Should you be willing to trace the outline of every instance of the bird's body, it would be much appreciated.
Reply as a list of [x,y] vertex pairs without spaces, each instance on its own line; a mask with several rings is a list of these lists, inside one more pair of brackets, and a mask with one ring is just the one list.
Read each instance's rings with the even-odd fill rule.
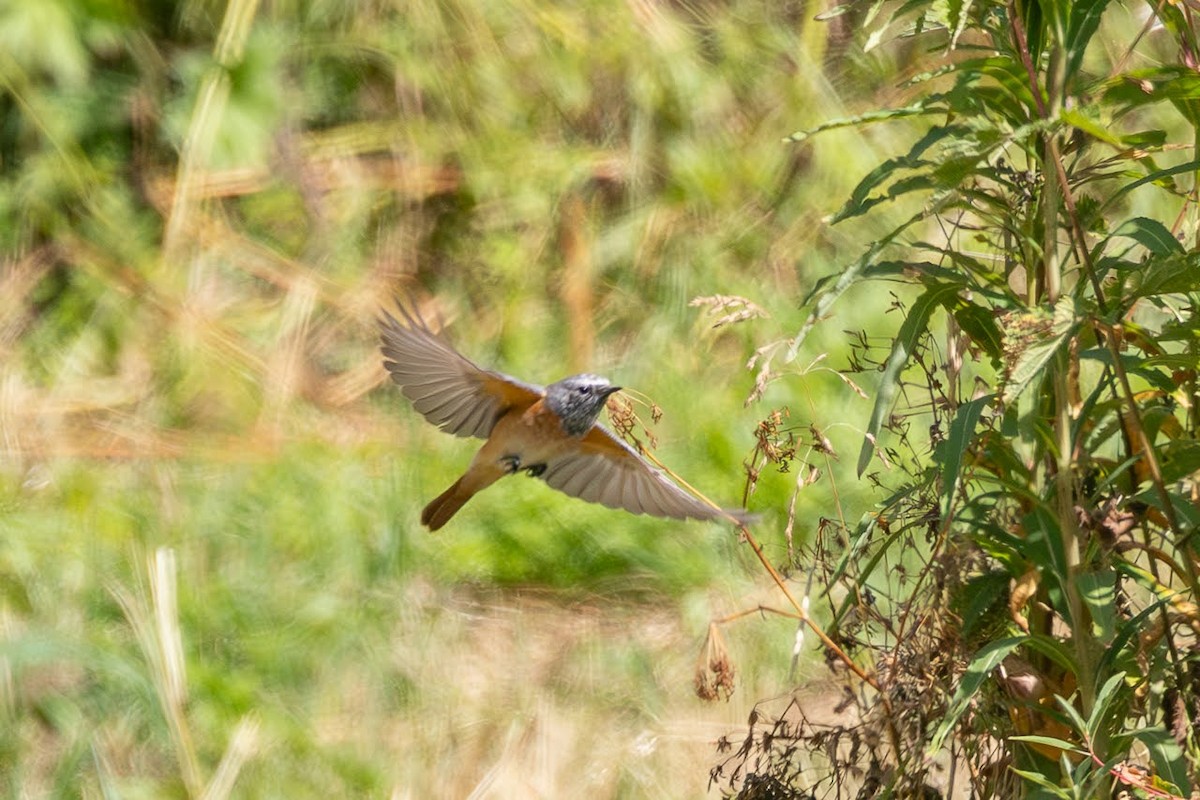
[[544,400],[538,400],[525,409],[515,408],[502,415],[495,425],[489,438],[475,456],[465,474],[448,489],[428,504],[422,513],[421,521],[434,530],[440,528],[470,497],[506,476],[524,469],[534,475],[552,461],[570,451],[575,445],[574,439],[565,432],[558,417],[551,413]]
[[600,376],[586,374],[572,376],[543,388],[476,366],[430,330],[421,318],[402,310],[403,325],[388,313],[381,320],[382,350],[390,376],[425,417],[441,429],[459,436],[477,436],[486,440],[463,476],[424,508],[420,521],[435,531],[444,525],[471,497],[507,475],[523,471],[572,496],[637,513],[682,519],[742,518],[741,512],[721,511],[687,493],[597,422],[609,395],[621,389]]

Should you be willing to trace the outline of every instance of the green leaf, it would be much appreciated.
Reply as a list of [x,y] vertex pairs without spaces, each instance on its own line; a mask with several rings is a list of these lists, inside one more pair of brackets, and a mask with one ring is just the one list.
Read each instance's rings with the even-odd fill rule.
[[982,350],[995,361],[999,361],[1003,354],[1002,335],[991,310],[963,299],[954,309],[953,315],[960,328],[970,339],[973,344]]
[[1109,238],[1118,237],[1127,237],[1136,241],[1152,253],[1161,256],[1185,252],[1181,244],[1164,224],[1157,220],[1144,217],[1137,217],[1125,221],[1113,231]]
[[1177,174],[1190,174],[1200,170],[1200,158],[1177,165],[1152,172],[1133,182],[1123,185],[1105,197],[1100,209],[1102,211],[1110,207],[1130,192],[1148,183],[1152,183],[1163,187],[1174,193],[1180,193],[1174,182],[1165,180]]
[[960,273],[955,270],[930,262],[906,261],[880,261],[872,264],[862,272],[862,277],[876,279],[895,278],[906,283],[911,283],[914,278],[923,283],[938,281],[957,283],[966,288],[967,284]]
[[1117,621],[1115,572],[1109,570],[1082,572],[1076,576],[1076,583],[1083,601],[1087,608],[1092,620],[1092,635],[1102,643],[1106,645],[1112,641],[1115,635]]
[[1088,724],[1079,712],[1069,700],[1059,695],[1054,695],[1054,699],[1068,718],[1075,730],[1084,735],[1088,730]]
[[1186,439],[1177,439],[1165,443],[1156,449],[1161,463],[1164,481],[1171,483],[1184,479],[1200,471],[1200,442]]
[[944,524],[949,521],[956,491],[961,484],[960,470],[963,455],[974,440],[974,432],[983,411],[994,399],[995,395],[986,395],[960,406],[951,424],[946,440],[938,447],[943,460],[942,479],[942,494],[941,513]]
[[[928,149],[944,139],[969,135],[969,129],[959,126],[939,126],[931,129],[912,146],[906,155],[886,160],[870,172],[856,185],[849,198],[830,220],[832,225],[849,218],[861,215],[874,205],[884,201],[886,197],[871,197],[871,193],[899,170],[914,170],[933,165],[923,157]],[[894,189],[888,196],[893,197],[901,192]],[[927,186],[914,188],[929,188]]]
[[1026,641],[1026,637],[1011,637],[988,643],[974,656],[965,671],[948,705],[946,713],[933,736],[926,751],[928,757],[935,755],[985,681],[1007,656]]
[[1173,370],[1197,369],[1200,365],[1200,353],[1168,353],[1150,357],[1141,362],[1142,367],[1149,369],[1156,369],[1161,367]]
[[1024,18],[1029,53],[1035,64],[1040,62],[1046,42],[1046,30],[1047,24],[1042,12],[1042,3],[1026,0],[1019,5]]
[[1167,142],[1167,132],[1161,129],[1150,129],[1122,135],[1118,139],[1124,146],[1147,149],[1155,149],[1160,148]]
[[819,133],[850,127],[860,127],[867,124],[933,113],[943,113],[944,109],[939,108],[932,102],[938,98],[936,95],[906,107],[873,111],[854,116],[834,119],[814,128],[795,132],[784,139],[786,141],[800,143]]
[[[826,586],[833,586],[853,563],[856,568],[856,585],[861,588],[868,583],[876,568],[893,552],[892,547],[900,539],[910,534],[909,527],[905,525],[893,526],[882,541],[875,540],[873,534],[878,528],[878,516],[871,514],[864,517],[857,530],[853,547],[848,549],[826,581]],[[834,620],[839,623],[847,612],[858,602],[856,594],[851,591],[845,598],[834,616]],[[858,558],[868,545],[873,545],[869,556],[864,563]]]
[[1038,786],[1048,790],[1054,796],[1065,798],[1073,798],[1074,794],[1037,772],[1026,770],[1022,770],[1015,768],[1010,768],[1013,773]]
[[1035,378],[1041,375],[1045,366],[1077,329],[1079,324],[1071,297],[1062,296],[1051,315],[1040,309],[1024,314],[1009,316],[1005,323],[1006,336],[1005,349],[1012,366],[1006,379],[1001,399],[1005,405],[1010,405],[1029,387]]
[[1075,658],[1074,650],[1063,642],[1048,635],[1040,634],[1031,634],[1025,642],[1028,649],[1044,656],[1057,665],[1065,672],[1072,673],[1077,673],[1079,666]]
[[1192,292],[1200,287],[1200,275],[1197,271],[1200,266],[1200,254],[1173,253],[1166,256],[1150,257],[1138,268],[1131,271],[1131,275],[1137,282],[1131,293],[1132,297],[1149,297],[1160,295]]
[[[852,544],[843,555],[836,566],[830,578],[826,583],[831,586],[840,580],[850,563],[855,562],[872,539],[878,523],[878,516],[874,514],[865,514],[861,519],[856,529]],[[868,567],[862,570],[863,574],[870,574],[870,568]],[[879,550],[887,550],[885,546]]]
[[1102,83],[1102,99],[1106,105],[1124,105],[1128,109],[1170,100],[1200,99],[1200,76],[1188,67],[1171,65],[1149,68],[1116,76]]
[[1054,737],[1041,735],[1016,735],[1008,737],[1010,741],[1016,741],[1035,744],[1040,744],[1069,752],[1086,753],[1086,751],[1080,749],[1076,743],[1069,742],[1065,740]]
[[912,306],[893,343],[892,350],[884,368],[871,417],[867,427],[867,434],[860,452],[857,467],[859,478],[863,475],[873,455],[876,441],[889,414],[900,385],[900,376],[911,354],[926,331],[930,317],[937,307],[956,295],[960,286],[940,284],[927,289]]
[[1166,782],[1161,788],[1177,796],[1187,797],[1191,795],[1191,786],[1187,761],[1184,752],[1174,738],[1163,727],[1152,727],[1133,732],[1133,737],[1145,744],[1150,754],[1155,767],[1156,782]]
[[1159,613],[1162,606],[1170,602],[1174,596],[1174,592],[1164,590],[1163,586],[1148,570],[1124,560],[1116,560],[1114,567],[1116,571],[1136,582],[1155,595],[1154,601],[1132,618],[1123,621],[1119,627],[1117,635],[1106,650],[1098,666],[1098,674],[1104,674],[1112,669],[1119,659],[1136,651],[1138,638],[1145,629],[1151,616]]
[[1087,115],[1084,109],[1078,108],[1072,108],[1060,112],[1060,119],[1063,123],[1083,132],[1096,139],[1116,147],[1123,147],[1124,144],[1111,127],[1100,120]]
[[809,333],[819,320],[823,319],[837,299],[852,285],[863,277],[864,272],[875,263],[875,258],[895,241],[910,227],[925,218],[925,212],[919,212],[884,236],[872,242],[869,248],[854,262],[843,270],[830,285],[831,276],[822,279],[818,284],[803,300],[803,306],[814,301],[814,307],[805,322],[790,343],[786,357],[789,361],[793,359]]
[[[987,614],[1008,594],[1011,577],[1007,570],[987,573],[970,578],[962,589],[962,596],[966,598],[966,604],[959,609],[955,609],[962,621],[962,633],[967,636],[972,635],[980,624],[988,619]],[[1002,604],[997,607],[1003,608]]]
[[[1029,561],[1043,571],[1043,576],[1054,579],[1047,582],[1046,587],[1056,607],[1062,607],[1068,572],[1066,555],[1062,531],[1057,518],[1043,503],[1038,503],[1023,519],[1022,524],[1026,532],[1026,543],[1025,554]],[[1072,624],[1076,624],[1079,620],[1068,620]]]
[[1126,672],[1118,672],[1110,677],[1097,693],[1090,718],[1087,723],[1086,733],[1088,741],[1095,741],[1099,734],[1102,727],[1110,715],[1114,703],[1118,698],[1118,690],[1124,686]]
[[1088,45],[1098,28],[1102,15],[1108,4],[1108,0],[1075,0],[1070,5],[1068,28],[1065,44],[1066,50],[1065,76],[1066,86],[1070,87],[1073,80],[1080,67]]

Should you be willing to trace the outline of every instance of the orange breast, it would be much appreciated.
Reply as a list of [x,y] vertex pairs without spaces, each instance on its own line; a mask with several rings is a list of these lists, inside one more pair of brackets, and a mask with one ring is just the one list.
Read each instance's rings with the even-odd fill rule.
[[566,435],[556,415],[540,400],[523,411],[514,410],[498,420],[484,448],[485,454],[481,451],[485,458],[497,458],[513,455],[519,456],[523,463],[530,464],[542,463],[574,446],[578,446],[576,441]]

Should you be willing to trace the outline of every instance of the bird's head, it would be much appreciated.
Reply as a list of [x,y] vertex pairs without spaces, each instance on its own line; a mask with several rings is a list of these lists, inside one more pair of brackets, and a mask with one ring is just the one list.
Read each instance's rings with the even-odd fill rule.
[[550,385],[546,391],[546,402],[549,407],[560,419],[566,433],[571,436],[583,436],[595,424],[609,396],[622,387],[612,385],[606,378],[589,374],[582,374],[569,377]]

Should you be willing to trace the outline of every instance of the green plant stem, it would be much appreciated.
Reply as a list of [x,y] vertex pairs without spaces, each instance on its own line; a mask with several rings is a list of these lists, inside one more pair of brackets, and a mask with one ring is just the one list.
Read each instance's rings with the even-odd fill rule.
[[[1180,561],[1186,573],[1188,588],[1194,598],[1200,593],[1195,564],[1186,544],[1186,539],[1162,477],[1156,454],[1146,433],[1135,397],[1123,365],[1115,328],[1094,319],[1095,328],[1102,331],[1120,387],[1120,396],[1128,412],[1127,419],[1151,476],[1151,480],[1177,544],[1181,548]],[[1075,253],[1090,283],[1101,315],[1107,311],[1104,293],[1085,236],[1056,137],[1048,136],[1046,142],[1046,163],[1052,174],[1068,217],[1068,230]],[[1079,567],[1078,527],[1069,511],[1071,505],[1064,500],[1068,485],[1070,461],[1063,456],[1064,431],[1068,431],[1069,415],[1064,416],[1065,372],[1058,393],[1058,416],[1060,456],[1057,494],[1064,531],[1069,527],[1074,545],[1068,549],[1070,583],[1066,589],[1073,619],[1082,619],[1082,609],[1074,579]],[[1009,2],[1009,12],[1013,30],[1039,114],[1045,119],[1050,119],[1050,112],[1043,101],[1023,28],[1014,3]],[[1090,652],[1093,648],[1083,642],[1087,637],[1077,629],[1073,636],[1080,661],[1080,687],[1085,713],[1089,713],[1094,691],[1095,676]],[[1177,658],[1172,662],[1181,691],[1186,684]],[[1052,242],[1051,220],[1057,220],[1046,210],[1047,234],[1043,241]]]
[[1055,428],[1057,455],[1056,473],[1054,482],[1057,514],[1064,541],[1067,564],[1067,584],[1065,588],[1072,627],[1072,640],[1078,663],[1078,678],[1084,715],[1090,716],[1096,688],[1096,650],[1091,628],[1091,620],[1079,592],[1078,577],[1083,567],[1083,554],[1085,547],[1074,509],[1077,490],[1074,484],[1074,468],[1072,456],[1067,354],[1063,351],[1057,358],[1054,372],[1056,413]]
[[[1136,435],[1165,515],[1180,547],[1184,546],[1186,538],[1162,478],[1161,469],[1142,422],[1141,414],[1122,362],[1116,331],[1099,320],[1094,320],[1092,325],[1104,331],[1104,336],[1121,389],[1121,394],[1129,414],[1129,422]],[[1050,163],[1056,176],[1069,223],[1068,229],[1077,253],[1094,291],[1100,313],[1106,313],[1106,303],[1091,253],[1088,249],[1077,209],[1056,139],[1050,136],[1047,140]],[[1014,4],[1009,2],[1010,17],[1018,47],[1031,84],[1031,89],[1040,114],[1047,119],[1048,112],[1038,86],[1035,69],[1029,56],[1026,37]],[[1182,561],[1189,577],[1189,588],[1194,596],[1200,596],[1200,585],[1197,581],[1195,565],[1190,555],[1185,552]]]

